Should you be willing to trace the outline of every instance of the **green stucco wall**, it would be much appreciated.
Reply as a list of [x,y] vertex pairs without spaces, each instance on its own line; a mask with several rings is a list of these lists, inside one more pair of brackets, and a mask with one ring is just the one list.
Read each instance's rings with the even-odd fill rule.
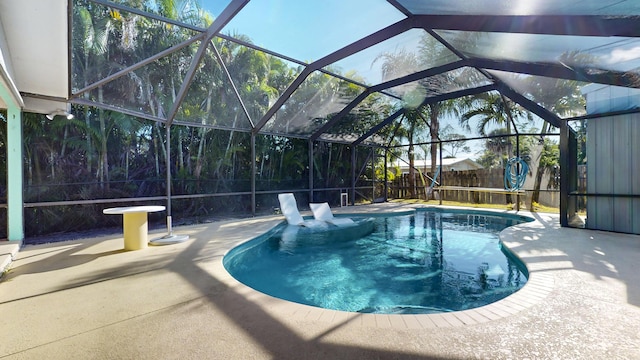
[[5,87],[2,81],[0,84],[0,97],[6,105],[7,111],[7,218],[7,238],[11,241],[21,241],[24,237],[23,202],[23,183],[22,158],[23,154],[22,145],[22,116],[21,109],[9,91]]

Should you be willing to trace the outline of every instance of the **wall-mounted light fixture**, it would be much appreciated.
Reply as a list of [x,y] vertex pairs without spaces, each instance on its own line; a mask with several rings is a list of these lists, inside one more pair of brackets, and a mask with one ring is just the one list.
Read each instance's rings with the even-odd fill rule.
[[53,120],[55,116],[61,115],[59,116],[65,116],[67,120],[70,120],[74,118],[74,115],[64,110],[57,110],[47,115],[46,114],[46,118],[50,120]]

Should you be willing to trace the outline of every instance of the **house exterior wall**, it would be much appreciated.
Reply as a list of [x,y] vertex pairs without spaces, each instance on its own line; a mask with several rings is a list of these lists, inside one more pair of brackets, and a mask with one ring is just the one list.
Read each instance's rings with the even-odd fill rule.
[[22,146],[22,115],[19,103],[13,96],[12,92],[5,87],[5,82],[0,81],[0,99],[7,112],[7,141],[6,145],[7,169],[7,239],[11,241],[22,241],[24,237],[23,206],[23,176],[22,157],[23,153]]
[[587,215],[586,228],[593,229],[640,234],[640,140],[640,114],[629,114],[589,120],[587,131],[587,194]]
[[7,122],[6,137],[7,179],[6,183],[7,203],[7,223],[6,238],[11,241],[22,241],[24,237],[23,193],[22,140],[22,108],[24,104],[13,78],[13,71],[4,26],[0,22],[0,108],[6,110]]

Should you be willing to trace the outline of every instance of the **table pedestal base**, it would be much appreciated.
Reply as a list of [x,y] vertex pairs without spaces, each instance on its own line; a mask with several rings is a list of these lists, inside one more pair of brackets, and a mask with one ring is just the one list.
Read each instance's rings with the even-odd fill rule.
[[123,218],[123,226],[124,248],[126,250],[137,250],[147,248],[148,240],[148,226],[147,213],[151,212],[164,211],[166,207],[162,206],[132,206],[128,207],[120,207],[104,209],[103,214],[122,214]]
[[147,212],[131,212],[123,214],[123,224],[124,246],[124,250],[137,250],[147,248],[148,240],[148,229]]

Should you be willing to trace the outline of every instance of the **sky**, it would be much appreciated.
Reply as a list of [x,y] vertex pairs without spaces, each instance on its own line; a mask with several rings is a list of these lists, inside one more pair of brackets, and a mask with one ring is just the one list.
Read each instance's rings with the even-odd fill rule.
[[[296,0],[251,0],[227,25],[222,32],[228,35],[239,34],[247,35],[254,44],[308,63],[315,61],[365,36],[403,19],[404,15],[384,0],[326,0],[319,2]],[[391,40],[379,44],[336,63],[343,72],[354,69],[370,84],[382,82],[380,65],[381,61],[372,66],[373,60],[379,53],[397,51],[397,47],[403,47],[415,51],[424,32],[420,30],[414,29]],[[201,0],[204,7],[216,16],[227,6],[229,0]],[[478,148],[483,145],[473,141],[472,153],[460,155],[477,158]],[[442,121],[451,124],[462,132],[456,118],[451,118]]]
[[[321,2],[294,0],[251,0],[222,31],[226,34],[236,32],[248,35],[256,45],[267,48],[299,60],[309,62],[314,61],[386,26],[403,19],[404,15],[384,0],[325,0]],[[220,1],[202,0],[205,8],[220,8]]]

